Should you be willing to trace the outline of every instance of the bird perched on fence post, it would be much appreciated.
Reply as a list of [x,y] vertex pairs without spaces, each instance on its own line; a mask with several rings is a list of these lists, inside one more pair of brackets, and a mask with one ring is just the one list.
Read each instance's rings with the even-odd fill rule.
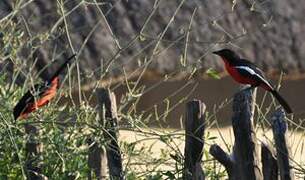
[[48,104],[51,99],[54,98],[59,87],[59,76],[61,72],[65,69],[67,65],[76,55],[77,54],[74,54],[65,61],[58,69],[54,74],[53,76],[43,83],[34,85],[32,89],[27,91],[19,101],[14,108],[13,113],[15,120],[19,119],[17,118],[23,119],[27,117],[29,113],[30,113],[47,104]]
[[235,81],[242,84],[248,84],[252,86],[250,87],[260,87],[271,93],[278,101],[282,106],[288,114],[292,113],[292,110],[288,104],[284,99],[269,82],[268,82],[263,73],[256,65],[249,61],[245,59],[240,58],[235,52],[229,49],[223,49],[218,51],[212,52],[215,54],[220,56],[224,62],[225,66],[226,69],[230,76],[232,76]]

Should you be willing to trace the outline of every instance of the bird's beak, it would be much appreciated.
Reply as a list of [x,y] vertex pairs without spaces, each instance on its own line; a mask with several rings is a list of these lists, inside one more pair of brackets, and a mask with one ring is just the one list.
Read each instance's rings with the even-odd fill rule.
[[213,51],[215,52],[211,52],[214,54],[219,55],[219,51]]

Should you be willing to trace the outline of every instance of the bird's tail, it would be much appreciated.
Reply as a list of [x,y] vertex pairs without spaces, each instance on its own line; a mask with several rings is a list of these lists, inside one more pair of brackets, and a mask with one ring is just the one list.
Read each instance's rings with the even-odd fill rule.
[[55,78],[63,71],[66,66],[76,55],[77,54],[74,54],[68,58],[58,69],[54,74],[49,80],[50,83],[54,78]]
[[272,94],[282,106],[286,112],[287,113],[289,114],[292,113],[292,109],[291,108],[283,97],[275,90],[272,90],[270,91]]

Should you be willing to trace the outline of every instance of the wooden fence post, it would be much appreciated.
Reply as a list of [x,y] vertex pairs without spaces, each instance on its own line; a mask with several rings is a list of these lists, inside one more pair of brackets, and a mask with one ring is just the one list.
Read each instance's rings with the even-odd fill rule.
[[29,124],[25,124],[24,127],[25,127],[25,131],[28,135],[28,140],[27,140],[25,149],[26,153],[26,164],[25,162],[27,178],[30,180],[37,180],[47,179],[47,177],[42,174],[42,165],[41,158],[40,154],[41,154],[43,149],[43,145],[39,142],[39,136],[40,132],[39,128]]
[[224,152],[220,147],[216,145],[212,145],[210,148],[210,154],[222,164],[224,165],[229,175],[229,179],[234,180],[262,180],[262,175],[260,169],[257,150],[255,140],[255,135],[253,131],[253,120],[254,106],[255,94],[253,97],[252,88],[247,88],[235,94],[233,102],[233,113],[232,122],[235,140],[233,151],[231,156]]
[[278,170],[277,161],[275,157],[274,158],[274,153],[271,147],[264,143],[262,143],[261,148],[261,153],[262,165],[263,179],[266,180],[278,180]]
[[235,140],[233,150],[234,161],[235,161],[236,178],[240,180],[258,180],[262,179],[262,175],[260,171],[259,166],[258,154],[255,141],[255,135],[253,131],[253,122],[254,102],[255,100],[253,96],[252,89],[247,88],[235,94],[233,102],[233,112],[232,123]]
[[[95,143],[89,148],[88,163],[88,165],[90,169],[92,169],[95,174],[97,179],[106,179],[107,175],[107,169],[106,171],[107,162],[106,151],[104,147],[98,146],[100,145],[96,142],[94,142],[90,139],[88,143],[89,144]],[[88,179],[90,180],[92,179],[91,174],[91,172],[89,172]]]
[[[116,99],[114,93],[107,89],[99,88],[96,93],[97,97],[97,102],[98,100],[100,111],[99,109],[99,114],[101,122],[104,126],[104,130],[103,135],[107,143],[106,150],[107,162],[109,170],[110,179],[114,178],[117,179],[124,179],[122,164],[121,153],[118,145],[117,136],[117,112]],[[102,154],[103,150],[98,145],[92,150],[97,154],[97,158],[103,158]],[[100,172],[104,172],[104,171],[100,165],[102,163],[99,163],[97,168]],[[105,161],[104,159],[99,162]]]
[[186,131],[185,136],[186,134],[185,141],[185,153],[184,170],[183,179],[190,180],[203,180],[205,179],[203,171],[201,165],[202,154],[204,142],[203,138],[204,130],[204,124],[205,118],[204,114],[206,106],[199,100],[194,100],[187,103],[186,110],[186,116],[185,123]]
[[287,125],[285,121],[285,114],[283,110],[284,109],[278,109],[273,115],[271,119],[273,133],[277,155],[277,161],[280,174],[280,179],[283,180],[293,180],[294,178],[294,174],[291,168],[291,165],[289,161],[289,149],[287,146],[286,140],[286,136],[285,134],[287,129]]

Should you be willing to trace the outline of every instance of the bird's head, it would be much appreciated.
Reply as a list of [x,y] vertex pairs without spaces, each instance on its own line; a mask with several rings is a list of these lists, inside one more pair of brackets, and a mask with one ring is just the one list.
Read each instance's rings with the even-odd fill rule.
[[212,52],[215,54],[221,57],[222,57],[223,60],[227,60],[229,62],[233,62],[238,59],[239,59],[239,56],[233,51],[229,49],[223,49],[218,51]]

